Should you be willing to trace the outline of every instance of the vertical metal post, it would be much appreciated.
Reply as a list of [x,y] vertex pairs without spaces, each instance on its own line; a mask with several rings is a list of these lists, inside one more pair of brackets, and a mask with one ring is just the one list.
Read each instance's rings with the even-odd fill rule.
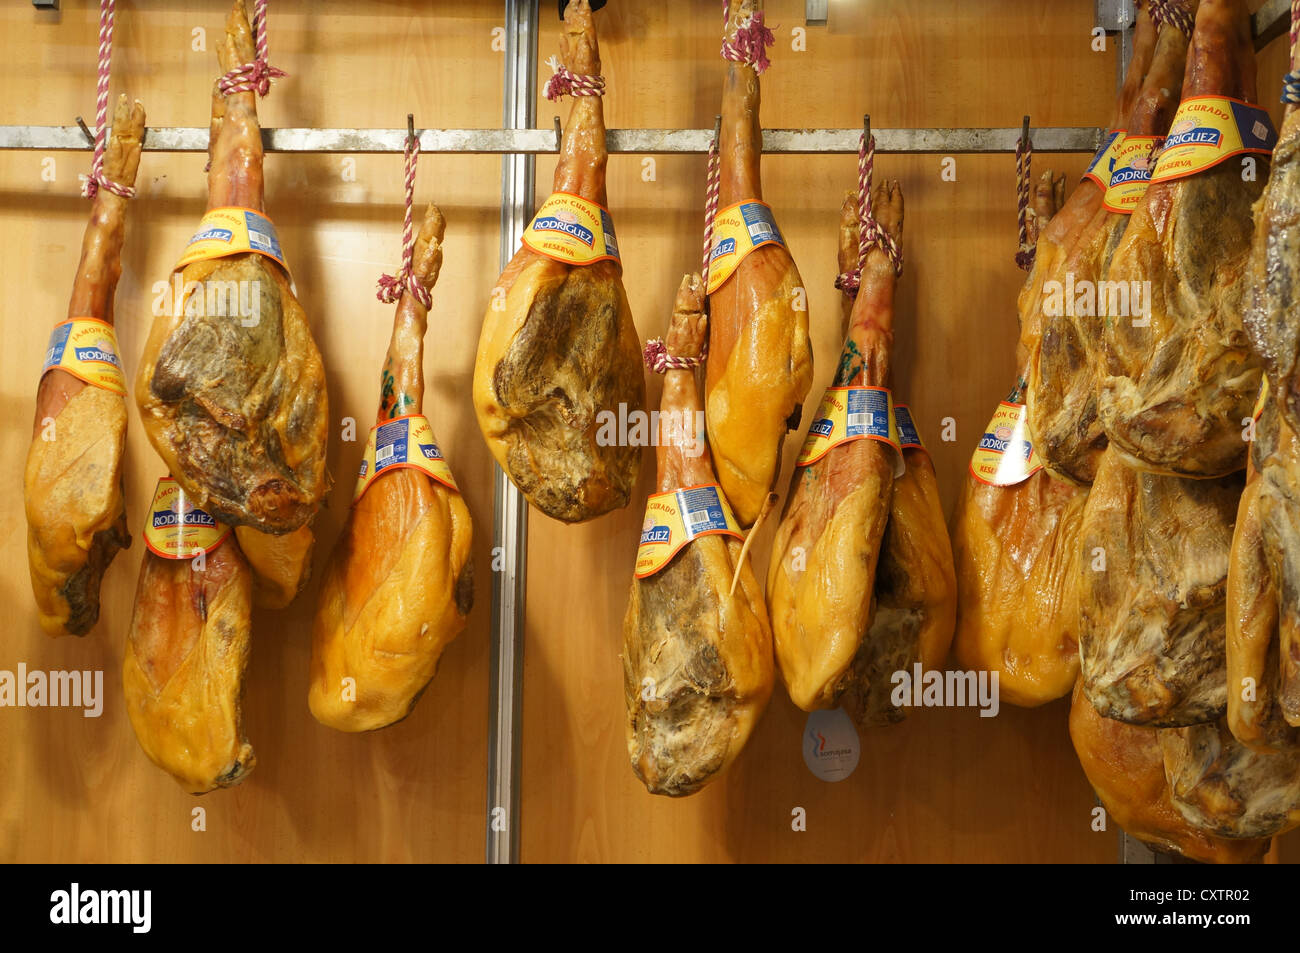
[[[488,757],[486,863],[517,863],[519,856],[522,693],[527,545],[527,502],[501,469],[494,468],[494,539],[492,585],[492,638]],[[535,124],[538,0],[506,0],[503,126],[507,128],[532,128]],[[531,155],[512,154],[503,156],[500,259],[503,270],[517,249],[534,210],[535,157]]]

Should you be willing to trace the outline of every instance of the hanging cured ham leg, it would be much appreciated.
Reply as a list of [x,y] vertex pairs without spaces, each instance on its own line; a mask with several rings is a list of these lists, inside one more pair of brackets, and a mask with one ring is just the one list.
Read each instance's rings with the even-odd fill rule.
[[1160,740],[1162,730],[1126,724],[1100,716],[1089,703],[1080,683],[1074,690],[1069,722],[1070,735],[1084,772],[1109,816],[1132,836],[1138,838],[1154,850],[1177,853],[1194,860],[1209,863],[1257,863],[1269,847],[1269,839],[1228,839],[1202,830],[1185,818],[1172,800]]
[[[1087,490],[1050,478],[1025,434],[1023,397],[1029,352],[1023,327],[1016,354],[1022,376],[996,413],[975,454],[954,513],[952,536],[958,586],[957,623],[953,647],[956,660],[963,669],[998,673],[1001,700],[1030,708],[1069,694],[1078,672],[1078,531]],[[1064,198],[1064,179],[1053,179],[1051,172],[1045,173],[1034,194],[1035,215],[1029,218],[1029,227],[1051,223]],[[1045,248],[1040,234],[1036,248]]]
[[525,233],[524,242],[496,283],[483,323],[474,373],[473,397],[481,431],[498,463],[533,506],[552,517],[572,524],[627,505],[640,467],[640,447],[619,444],[615,428],[604,421],[644,409],[645,397],[639,342],[622,282],[622,268],[607,204],[605,131],[601,96],[604,88],[592,11],[587,0],[571,0],[565,9],[561,48],[564,65],[548,85],[548,97],[570,92],[575,98],[561,145],[552,194]]
[[[189,244],[172,283],[178,289],[171,313],[155,317],[136,384],[136,397],[148,437],[176,479],[195,503],[223,522],[284,534],[307,523],[331,484],[325,466],[328,418],[324,371],[306,317],[291,286],[273,227],[264,215],[262,147],[254,94],[247,81],[224,93],[220,80],[213,96],[208,207],[201,230]],[[217,49],[226,73],[255,61],[254,42],[243,0],[236,1]]]
[[123,668],[123,691],[128,715],[139,742],[152,761],[172,775],[190,793],[199,794],[240,783],[255,764],[254,752],[244,735],[242,713],[243,678],[250,650],[252,574],[231,531],[187,500],[176,481],[161,480],[144,532],[148,548],[142,564]]
[[[876,570],[900,461],[895,428],[891,427],[891,359],[896,262],[881,243],[868,252],[834,382],[824,398],[800,456],[774,542],[768,573],[767,596],[779,670],[794,703],[804,710],[832,707],[851,683],[863,691],[887,690],[901,647],[867,644],[875,602]],[[871,205],[879,226],[896,248],[901,236],[904,200],[896,181],[876,186]],[[871,711],[884,702],[873,700],[865,706]]]
[[679,796],[695,793],[727,767],[746,743],[770,696],[774,678],[771,635],[761,593],[734,518],[715,477],[701,418],[703,410],[694,374],[705,344],[706,324],[702,279],[693,275],[682,279],[668,333],[654,366],[665,371],[657,455],[657,491],[648,501],[634,579],[623,627],[627,742],[632,768],[651,793]]
[[1262,163],[1274,137],[1266,112],[1241,103],[1255,99],[1255,63],[1249,13],[1244,0],[1201,0],[1180,105],[1148,187],[1111,262],[1108,279],[1150,288],[1148,317],[1114,321],[1105,326],[1099,409],[1110,442],[1127,464],[1154,472],[1195,477],[1217,477],[1242,469],[1247,458],[1241,420],[1249,416],[1261,383],[1257,359],[1250,353],[1242,323],[1252,222],[1251,204],[1262,192],[1263,181],[1244,181],[1239,152],[1254,152]]
[[759,0],[732,0],[724,52],[729,58],[722,102],[722,122],[718,148],[720,158],[719,211],[713,227],[713,246],[708,273],[710,332],[706,385],[709,438],[721,483],[743,526],[750,526],[757,518],[778,475],[785,432],[799,427],[802,405],[812,381],[812,352],[808,332],[808,313],[802,280],[762,195],[760,175],[761,142],[759,73],[768,65],[762,46],[772,38],[763,25]]
[[[1267,381],[1259,403],[1246,486],[1239,508],[1228,578],[1228,725],[1239,740],[1262,751],[1300,746],[1300,563],[1300,412],[1300,366],[1300,320],[1295,307],[1296,271],[1300,264],[1296,251],[1300,231],[1300,93],[1289,83],[1282,96],[1288,104],[1265,195],[1256,210],[1256,227],[1250,262],[1248,308],[1243,320],[1253,351],[1263,360]],[[1295,70],[1296,50],[1292,49],[1292,66]]]
[[[894,480],[889,515],[882,541],[875,583],[875,605],[870,628],[854,661],[853,676],[841,700],[863,726],[888,724],[903,719],[905,712],[890,701],[895,671],[911,672],[917,662],[924,672],[942,668],[950,648],[955,624],[956,584],[952,553],[933,464],[904,405],[894,406],[905,467],[903,474]],[[842,208],[839,264],[842,277],[857,269],[859,249],[859,220],[856,197],[850,192]],[[845,284],[843,332],[847,335],[854,295]]]
[[[321,723],[347,732],[383,728],[407,716],[436,672],[443,650],[464,628],[472,601],[471,524],[469,513],[423,415],[423,341],[427,324],[427,307],[408,291],[399,300],[383,381],[378,421],[367,448],[359,493],[325,573],[314,623],[309,707]],[[414,250],[412,274],[426,290],[434,287],[442,261],[443,216],[430,204]]]
[[[42,629],[50,636],[87,634],[99,617],[101,579],[116,553],[129,545],[123,489],[123,461],[126,431],[125,384],[113,329],[115,292],[121,272],[120,260],[128,199],[103,186],[95,195],[66,320],[55,327],[37,394],[34,428],[24,476],[29,568]],[[139,162],[145,115],[140,103],[129,104],[125,96],[119,99],[104,154],[103,175],[123,189],[133,186]]]
[[[1092,482],[1098,455],[1107,442],[1097,416],[1095,388],[1088,374],[1085,348],[1065,316],[1057,313],[1064,292],[1053,293],[1054,287],[1075,288],[1069,272],[1071,251],[1097,228],[1109,179],[1106,170],[1115,156],[1113,149],[1122,139],[1122,131],[1153,62],[1158,35],[1146,4],[1142,5],[1136,22],[1133,54],[1109,125],[1110,135],[1085,176],[1044,229],[1036,244],[1032,269],[1018,299],[1020,322],[1019,342],[1030,364],[1022,376],[1026,383],[1025,392],[1016,399],[1026,405],[1027,426],[1039,461],[1055,478],[1081,484]],[[1073,678],[1061,690],[1068,691]]]
[[[1142,289],[1102,284],[1115,251],[1151,174],[1152,154],[1164,137],[1177,107],[1189,38],[1173,21],[1161,26],[1153,60],[1126,120],[1125,131],[1114,156],[1114,171],[1098,170],[1095,174],[1111,183],[1090,221],[1079,231],[1051,277],[1052,284],[1043,286],[1041,345],[1034,354],[1026,397],[1028,420],[1039,457],[1052,475],[1086,485],[1093,481],[1107,441],[1097,414],[1097,380],[1101,333],[1105,323],[1131,319],[1146,307]],[[1139,14],[1135,43],[1149,43],[1153,27],[1145,11]],[[1089,177],[1078,189],[1095,193],[1097,180]],[[1193,11],[1176,22],[1188,24]]]

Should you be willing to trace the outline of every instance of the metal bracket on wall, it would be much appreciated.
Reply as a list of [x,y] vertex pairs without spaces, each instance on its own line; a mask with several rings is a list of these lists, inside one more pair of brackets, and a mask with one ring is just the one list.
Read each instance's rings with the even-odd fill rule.
[[805,0],[805,24],[811,26],[821,26],[826,25],[828,18],[828,12],[829,0]]
[[[500,570],[492,573],[491,632],[486,847],[487,864],[519,862],[520,792],[522,741],[522,709],[528,507],[526,500],[498,465],[494,469],[494,560],[500,559]],[[503,125],[527,131],[536,121],[536,96],[538,7],[536,0],[507,0]],[[515,151],[503,159],[500,246],[501,269],[511,260],[534,211],[535,155]],[[551,130],[535,130],[550,137]]]

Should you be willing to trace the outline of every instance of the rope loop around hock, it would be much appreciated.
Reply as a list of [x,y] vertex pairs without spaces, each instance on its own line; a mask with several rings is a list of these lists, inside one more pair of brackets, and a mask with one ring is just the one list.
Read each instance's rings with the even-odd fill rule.
[[[764,15],[762,11],[756,11],[739,23],[735,32],[731,37],[724,37],[720,53],[724,59],[742,63],[754,69],[760,75],[770,67],[770,61],[766,54],[766,48],[776,43],[774,33],[764,24]],[[730,0],[723,0],[724,32],[730,22]]]
[[865,131],[860,135],[858,171],[858,186],[857,205],[859,229],[858,258],[856,266],[852,271],[838,275],[834,284],[836,288],[854,296],[860,288],[862,271],[871,247],[878,247],[890,258],[896,276],[902,276],[903,262],[901,250],[893,236],[878,224],[873,214],[871,192],[873,180],[875,144],[874,135],[868,137]]
[[427,312],[431,307],[432,301],[430,292],[415,276],[412,269],[413,263],[414,241],[412,226],[413,195],[416,170],[420,148],[418,136],[408,136],[405,149],[405,178],[404,182],[405,202],[403,233],[402,266],[397,275],[382,274],[378,280],[377,299],[385,303],[393,303],[399,300],[403,292],[409,293]]
[[219,79],[217,88],[224,95],[241,92],[254,92],[263,97],[269,94],[272,79],[287,76],[284,71],[269,64],[269,43],[267,35],[267,0],[255,0],[254,26],[255,40],[255,58],[253,62],[237,66]]
[[1300,71],[1296,67],[1297,40],[1300,36],[1300,0],[1292,0],[1291,7],[1290,52],[1290,71],[1285,75],[1281,101],[1286,104],[1300,104]]
[[565,95],[575,96],[603,96],[605,91],[605,80],[603,76],[575,74],[560,63],[553,55],[546,63],[555,71],[544,87],[543,94],[548,101],[557,101]]
[[1015,155],[1017,175],[1017,198],[1018,248],[1015,257],[1016,264],[1023,270],[1028,271],[1032,270],[1036,255],[1036,245],[1030,244],[1028,238],[1028,215],[1031,187],[1032,138],[1023,137],[1018,141]]
[[96,106],[96,127],[91,171],[82,187],[82,196],[94,199],[100,187],[126,200],[135,196],[135,189],[109,180],[103,172],[108,130],[107,119],[111,65],[112,44],[115,16],[115,0],[101,0],[98,43]]
[[1167,24],[1173,26],[1190,39],[1194,30],[1195,20],[1193,15],[1189,13],[1179,0],[1149,0],[1149,11],[1155,26],[1159,28]]
[[669,370],[689,370],[703,365],[706,361],[709,348],[708,339],[706,335],[700,354],[696,357],[688,358],[670,355],[662,338],[657,338],[647,341],[643,348],[643,360],[647,368],[654,373],[662,374]]

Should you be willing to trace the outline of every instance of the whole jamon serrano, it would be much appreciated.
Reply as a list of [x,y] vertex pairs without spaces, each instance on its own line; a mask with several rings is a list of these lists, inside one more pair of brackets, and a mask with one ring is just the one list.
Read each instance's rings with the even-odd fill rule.
[[[325,374],[305,313],[296,299],[271,223],[264,216],[263,150],[253,90],[222,92],[220,81],[213,92],[208,208],[200,232],[192,239],[172,282],[179,290],[170,313],[155,317],[136,383],[136,397],[150,442],[191,499],[221,521],[279,535],[298,528],[310,519],[330,486],[325,460],[328,420]],[[243,0],[236,0],[217,48],[221,67],[227,72],[254,61],[254,42]]]
[[771,634],[762,595],[736,522],[714,473],[702,419],[703,408],[693,368],[702,357],[707,331],[703,281],[698,275],[687,275],[680,285],[664,347],[664,380],[657,449],[657,492],[650,497],[623,629],[623,657],[628,752],[634,772],[651,793],[676,797],[695,793],[724,770],[743,748],[769,699],[774,681]]
[[[86,635],[99,619],[101,578],[118,551],[130,545],[123,490],[123,462],[127,424],[124,381],[113,329],[115,293],[119,278],[128,199],[100,186],[94,197],[66,319],[55,326],[37,392],[33,436],[26,462],[24,485],[29,569],[41,627],[49,636]],[[103,170],[106,180],[128,188],[135,183],[146,116],[141,104],[121,96],[105,146]]]
[[[1146,303],[1127,286],[1115,287],[1103,283],[1111,260],[1149,176],[1153,152],[1166,133],[1178,105],[1177,92],[1182,83],[1189,37],[1176,25],[1181,19],[1160,26],[1154,56],[1126,120],[1113,171],[1101,170],[1100,177],[1112,183],[1090,221],[1080,230],[1050,278],[1055,284],[1043,288],[1041,344],[1034,355],[1026,397],[1029,426],[1040,458],[1051,474],[1081,484],[1092,483],[1107,441],[1097,414],[1097,378],[1102,325],[1108,322],[1131,319]],[[1147,33],[1154,30],[1145,9],[1139,12],[1136,43],[1151,42]],[[1095,190],[1096,182],[1090,177],[1078,190]]]
[[[465,627],[472,601],[471,518],[423,414],[423,341],[427,326],[427,309],[408,289],[399,300],[386,364],[376,427],[369,441],[357,497],[325,571],[314,622],[309,707],[319,722],[342,731],[367,731],[391,725],[408,715],[434,676],[444,649]],[[415,245],[411,272],[426,290],[434,287],[442,262],[443,216],[431,203]]]
[[1243,483],[1241,475],[1195,480],[1134,470],[1112,447],[1107,449],[1086,503],[1080,533],[1080,604],[1079,639],[1084,689],[1100,715],[1129,723],[1170,727],[1214,721],[1225,712],[1225,644],[1227,572],[1235,517]]
[[[1247,152],[1267,152],[1273,135],[1266,114],[1245,104],[1255,99],[1255,64],[1249,12],[1245,0],[1201,0],[1197,14],[1180,105],[1145,194],[1133,215],[1111,262],[1107,280],[1149,289],[1149,316],[1112,321],[1104,327],[1099,412],[1111,444],[1129,465],[1158,473],[1212,478],[1243,469],[1247,458],[1241,420],[1249,416],[1260,385],[1258,361],[1249,351],[1243,325],[1252,224],[1251,205],[1263,189],[1262,175],[1244,175],[1242,160],[1230,148],[1234,136]],[[1266,161],[1266,155],[1247,156],[1244,161]]]
[[568,91],[575,97],[563,136],[552,193],[524,234],[524,242],[494,286],[482,327],[473,379],[473,396],[480,428],[497,462],[532,505],[553,518],[573,524],[627,505],[640,467],[640,448],[619,440],[604,418],[644,411],[645,393],[639,341],[622,281],[622,267],[607,206],[605,130],[601,95],[604,87],[595,28],[588,0],[571,0],[565,9],[561,46],[563,65],[548,87],[548,96]]
[[[1030,363],[1022,376],[1026,383],[1025,392],[1016,399],[1026,405],[1028,428],[1041,464],[1058,479],[1086,485],[1095,471],[1096,455],[1105,444],[1105,437],[1096,416],[1095,384],[1086,372],[1086,352],[1073,329],[1064,318],[1048,314],[1061,301],[1065,289],[1075,287],[1069,276],[1071,250],[1097,227],[1106,194],[1107,167],[1115,156],[1113,151],[1154,60],[1157,32],[1147,3],[1138,10],[1132,54],[1109,126],[1109,135],[1087,174],[1043,229],[1035,245],[1031,272],[1019,295],[1020,342]],[[1042,386],[1041,377],[1063,374],[1072,386],[1060,393]],[[1052,293],[1058,285],[1062,293]]]
[[1270,845],[1269,839],[1235,839],[1215,835],[1199,828],[1183,815],[1172,799],[1160,739],[1165,730],[1127,724],[1100,716],[1085,696],[1081,682],[1074,689],[1069,720],[1070,736],[1084,772],[1110,818],[1128,833],[1158,852],[1173,853],[1204,863],[1248,863],[1260,861]]
[[[1068,694],[1078,674],[1078,532],[1087,489],[1052,478],[1037,459],[1035,446],[1025,433],[1023,394],[1029,369],[1029,351],[1023,326],[1016,354],[1020,375],[1006,400],[1002,401],[969,469],[953,515],[952,538],[958,593],[954,654],[961,668],[998,673],[1000,699],[1019,706],[1034,707]],[[1027,226],[1031,245],[1038,231],[1037,249],[1045,248],[1042,235],[1063,203],[1065,180],[1047,171],[1036,185]]]
[[[954,631],[957,595],[952,551],[932,460],[921,442],[909,408],[900,404],[895,407],[905,470],[894,479],[889,513],[877,566],[871,627],[854,662],[854,678],[840,700],[862,726],[890,724],[905,718],[905,710],[891,703],[892,677],[896,671],[911,671],[918,661],[925,672],[942,668],[948,656]],[[856,196],[849,192],[842,207],[839,261],[841,275],[847,275],[857,266],[860,234]],[[842,297],[842,333],[847,334],[856,292],[846,283]]]
[[706,380],[707,415],[710,444],[717,463],[719,479],[743,527],[755,522],[778,475],[785,432],[798,429],[804,400],[812,381],[812,355],[804,284],[768,207],[762,201],[760,167],[762,151],[759,72],[768,65],[763,47],[771,36],[762,23],[761,0],[731,0],[724,50],[731,52],[723,94],[719,143],[719,213],[715,220],[708,278],[710,333]]
[[173,776],[189,793],[200,794],[240,783],[257,762],[244,733],[242,711],[243,681],[251,645],[252,573],[231,530],[194,505],[174,480],[161,480],[145,529],[147,550],[142,563],[124,659],[123,686],[127,712],[138,741],[152,761]]
[[[795,705],[807,711],[834,706],[852,685],[863,716],[877,719],[888,706],[889,680],[895,669],[909,668],[914,648],[892,639],[876,644],[869,640],[876,603],[876,576],[900,460],[895,428],[890,427],[894,297],[898,274],[890,255],[877,243],[866,255],[837,371],[801,452],[773,544],[766,589],[779,672]],[[903,225],[903,198],[898,182],[883,182],[875,187],[870,206],[878,227],[899,244]]]

